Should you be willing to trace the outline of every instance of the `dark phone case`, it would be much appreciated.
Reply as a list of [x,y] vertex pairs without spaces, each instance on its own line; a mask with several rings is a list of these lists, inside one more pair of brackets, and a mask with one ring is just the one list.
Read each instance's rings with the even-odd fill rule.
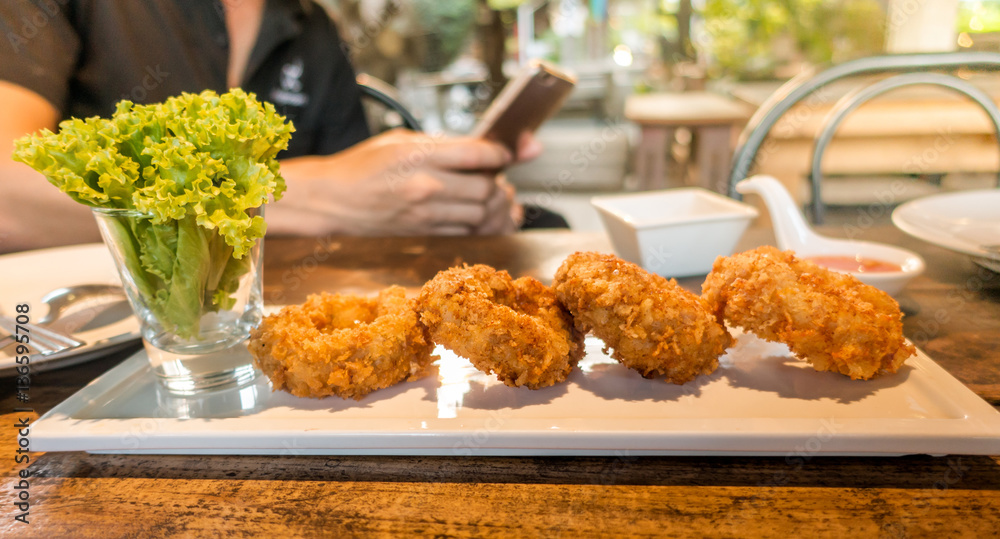
[[482,137],[500,142],[509,148],[512,152],[516,152],[519,137],[522,132],[532,132],[559,110],[574,87],[575,81],[568,77],[554,72],[541,66],[537,71],[521,85],[516,78],[513,82],[518,86],[507,85],[484,116],[480,128]]

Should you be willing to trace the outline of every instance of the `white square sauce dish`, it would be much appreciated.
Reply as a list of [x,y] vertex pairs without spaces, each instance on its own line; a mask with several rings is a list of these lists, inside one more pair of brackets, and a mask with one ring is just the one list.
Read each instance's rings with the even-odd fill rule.
[[592,205],[598,210],[616,253],[622,258],[638,264],[649,271],[667,277],[681,277],[707,274],[718,256],[730,255],[749,224],[759,213],[754,207],[702,188],[690,187],[616,195],[599,196],[591,199]]

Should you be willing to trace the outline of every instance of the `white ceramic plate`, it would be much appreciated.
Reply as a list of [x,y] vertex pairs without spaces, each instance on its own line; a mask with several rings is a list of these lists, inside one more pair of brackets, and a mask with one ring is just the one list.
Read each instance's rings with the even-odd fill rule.
[[978,257],[990,257],[990,253],[980,247],[984,244],[1000,244],[1000,189],[963,191],[927,196],[904,203],[893,211],[892,218],[895,225],[910,235],[948,249]]
[[[121,284],[109,251],[103,243],[22,252],[0,256],[0,311],[12,316],[16,304],[29,304],[31,321],[38,321],[48,312],[41,298],[55,289],[78,284]],[[132,315],[112,323],[77,333],[77,337],[87,343],[85,346],[48,356],[30,355],[31,372],[35,373],[88,361],[133,344],[140,339],[138,320]],[[14,346],[0,350],[0,376],[14,375],[16,366]]]
[[170,399],[158,390],[143,351],[122,363],[40,418],[32,427],[32,449],[40,451],[68,451],[203,454],[596,455],[706,454],[802,456],[821,455],[1000,454],[1000,414],[922,353],[910,359],[898,373],[871,381],[853,381],[839,374],[818,372],[789,356],[787,348],[742,335],[714,373],[682,386],[642,378],[601,353],[602,342],[588,338],[587,355],[566,383],[539,390],[507,387],[474,369],[469,362],[439,348],[441,358],[433,375],[373,393],[361,400],[297,398],[283,392],[271,392],[265,378],[257,385],[217,395],[214,400]]

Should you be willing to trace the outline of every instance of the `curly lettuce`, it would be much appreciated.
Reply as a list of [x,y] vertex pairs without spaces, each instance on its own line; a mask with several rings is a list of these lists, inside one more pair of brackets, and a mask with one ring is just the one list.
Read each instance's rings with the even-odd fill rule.
[[46,130],[16,140],[14,159],[32,167],[75,201],[96,208],[133,210],[142,214],[142,218],[119,219],[111,233],[125,252],[126,262],[143,302],[166,328],[183,337],[198,336],[200,319],[205,313],[232,308],[241,277],[250,270],[250,260],[245,256],[264,235],[267,226],[257,210],[271,198],[280,199],[286,187],[275,156],[286,147],[295,128],[269,103],[258,101],[254,94],[235,89],[221,95],[211,91],[174,97],[162,103],[140,105],[122,100],[110,118],[69,119],[60,123],[57,133]]

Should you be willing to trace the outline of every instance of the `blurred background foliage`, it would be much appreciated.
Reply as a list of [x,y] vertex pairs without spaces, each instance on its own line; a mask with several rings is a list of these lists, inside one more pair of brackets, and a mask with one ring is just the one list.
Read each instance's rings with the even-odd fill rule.
[[[888,0],[318,0],[336,12],[357,67],[391,82],[403,71],[430,73],[447,71],[469,73],[469,66],[478,61],[494,86],[503,82],[505,72],[526,55],[518,48],[527,45],[527,57],[542,57],[583,69],[596,69],[616,63],[622,69],[642,71],[640,83],[653,89],[672,84],[680,70],[686,77],[709,81],[785,80],[811,65],[825,65],[885,52]],[[995,50],[1000,46],[1000,0],[959,0],[958,29],[960,47]],[[527,43],[517,27],[527,13],[533,27]],[[919,4],[940,0],[902,0]],[[570,18],[576,31],[565,31]],[[584,19],[566,13],[583,14]]]
[[794,73],[804,64],[828,64],[880,53],[883,49],[886,14],[882,5],[877,0],[707,0],[702,15],[704,22],[703,32],[695,38],[695,47],[709,55],[707,75],[711,78],[726,77],[744,80],[751,79],[782,78]]
[[453,61],[468,45],[469,38],[476,26],[477,4],[474,0],[414,0],[416,23],[422,28],[427,29],[424,57],[422,67],[428,71],[439,71]]
[[487,4],[488,4],[490,8],[499,11],[509,10],[514,9],[522,4],[527,0],[488,0]]
[[1000,32],[1000,2],[995,1],[968,1],[959,3],[958,22],[958,31],[969,33],[981,33]]

